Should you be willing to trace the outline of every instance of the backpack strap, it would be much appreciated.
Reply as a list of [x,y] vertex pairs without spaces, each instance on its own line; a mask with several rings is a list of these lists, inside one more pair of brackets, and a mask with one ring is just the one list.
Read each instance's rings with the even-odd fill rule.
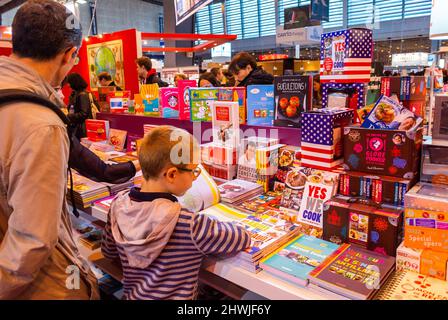
[[[66,126],[69,141],[70,151],[72,148],[72,133],[70,121],[66,115],[62,111],[58,106],[46,98],[36,94],[29,91],[16,89],[5,89],[0,91],[0,109],[5,106],[11,104],[25,102],[31,103],[43,106],[48,108],[55,112],[61,120]],[[68,171],[70,178],[70,192],[73,209],[73,213],[76,217],[80,217],[74,201],[73,180],[72,173],[69,165],[68,167]]]
[[15,103],[26,102],[41,105],[46,107],[54,111],[65,125],[67,125],[68,130],[70,127],[70,121],[66,115],[62,111],[58,106],[46,98],[26,90],[10,89],[0,90],[0,108],[6,105]]

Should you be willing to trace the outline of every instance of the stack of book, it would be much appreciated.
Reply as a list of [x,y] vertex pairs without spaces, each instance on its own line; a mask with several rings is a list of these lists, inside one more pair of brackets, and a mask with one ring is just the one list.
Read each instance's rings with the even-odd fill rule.
[[297,226],[286,220],[284,220],[279,212],[274,210],[259,214],[249,215],[223,204],[217,204],[201,212],[219,221],[232,222],[236,222],[245,228],[251,235],[252,240],[250,247],[242,251],[229,260],[237,266],[254,273],[261,271],[259,264],[262,259],[292,239],[298,236],[299,232]]
[[92,216],[104,222],[107,222],[107,218],[110,207],[112,202],[115,197],[116,196],[110,196],[94,203],[92,207]]
[[343,244],[321,264],[311,272],[308,277],[310,289],[326,292],[329,291],[334,293],[351,299],[362,300],[372,299],[381,287],[393,272],[395,265],[395,258],[387,256],[363,249],[359,247],[348,244]]
[[317,267],[340,246],[333,243],[329,242],[307,235],[300,235],[285,245],[278,249],[270,255],[261,261],[260,266],[264,270],[288,281],[304,286],[308,286],[308,274]]
[[232,204],[239,201],[244,200],[263,193],[263,189],[261,185],[254,183],[242,180],[237,179],[225,183],[219,186],[218,188],[220,192],[221,201],[227,203]]
[[[76,172],[72,170],[73,179],[73,183],[74,201],[76,206],[82,208],[88,208],[96,201],[103,198],[110,196],[109,190],[107,186],[101,183],[96,182],[82,176]],[[70,179],[68,179],[68,189],[67,197],[70,202],[71,200],[70,183]]]

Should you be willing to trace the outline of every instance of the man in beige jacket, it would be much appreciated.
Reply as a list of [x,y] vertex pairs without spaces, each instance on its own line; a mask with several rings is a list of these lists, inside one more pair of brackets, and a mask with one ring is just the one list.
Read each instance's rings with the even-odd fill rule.
[[[98,297],[96,282],[85,260],[81,258],[72,235],[71,226],[65,198],[66,193],[69,146],[67,131],[61,119],[51,110],[37,104],[25,103],[14,103],[0,107],[0,299],[94,299]],[[0,57],[0,89],[23,89],[47,98],[58,105],[63,106],[53,88],[58,86],[75,63],[82,38],[81,28],[72,15],[63,5],[51,0],[32,0],[25,3],[18,11],[13,22],[13,53],[11,57]]]

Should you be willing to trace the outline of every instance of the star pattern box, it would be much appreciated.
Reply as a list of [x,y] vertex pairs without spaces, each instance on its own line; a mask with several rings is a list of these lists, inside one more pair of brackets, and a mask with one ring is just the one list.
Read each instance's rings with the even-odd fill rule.
[[342,163],[342,128],[347,125],[351,124],[354,114],[353,110],[341,110],[321,109],[316,111],[304,112],[302,116],[301,147],[301,159],[302,165],[318,169],[330,169],[334,168]]
[[373,51],[373,37],[372,30],[360,28],[353,28],[344,30],[322,34],[321,39],[320,72],[320,78],[322,83],[328,82],[349,83],[366,83],[370,81],[371,68]]
[[355,244],[372,251],[386,255],[392,256],[396,256],[396,251],[401,241],[403,218],[403,210],[392,207],[380,206],[360,199],[338,196],[324,203],[323,218],[323,239],[329,241],[339,244],[344,243],[348,243]]
[[346,84],[340,83],[322,83],[322,108],[333,108],[331,96],[331,92],[345,92],[350,93],[347,98],[347,100],[342,107],[349,108],[353,110],[358,110],[365,106],[366,102],[366,85],[363,83],[350,83]]
[[420,159],[420,154],[422,142],[422,127],[415,131],[371,129],[363,128],[356,126],[344,127],[343,143],[344,147],[344,169],[354,171],[359,171],[371,174],[413,179],[419,173]]

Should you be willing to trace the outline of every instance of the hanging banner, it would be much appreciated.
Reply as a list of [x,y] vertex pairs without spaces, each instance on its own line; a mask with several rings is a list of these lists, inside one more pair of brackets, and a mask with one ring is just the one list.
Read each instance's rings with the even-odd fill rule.
[[211,3],[213,0],[174,0],[175,7],[176,25],[178,25],[182,22],[184,21],[199,10],[205,6]]
[[289,45],[293,44],[308,45],[313,44],[320,43],[321,37],[323,30],[321,26],[315,26],[297,29],[286,30],[281,26],[277,26],[276,37],[276,45]]
[[312,0],[311,3],[311,15],[310,19],[312,20],[325,21],[329,22],[329,0]]

